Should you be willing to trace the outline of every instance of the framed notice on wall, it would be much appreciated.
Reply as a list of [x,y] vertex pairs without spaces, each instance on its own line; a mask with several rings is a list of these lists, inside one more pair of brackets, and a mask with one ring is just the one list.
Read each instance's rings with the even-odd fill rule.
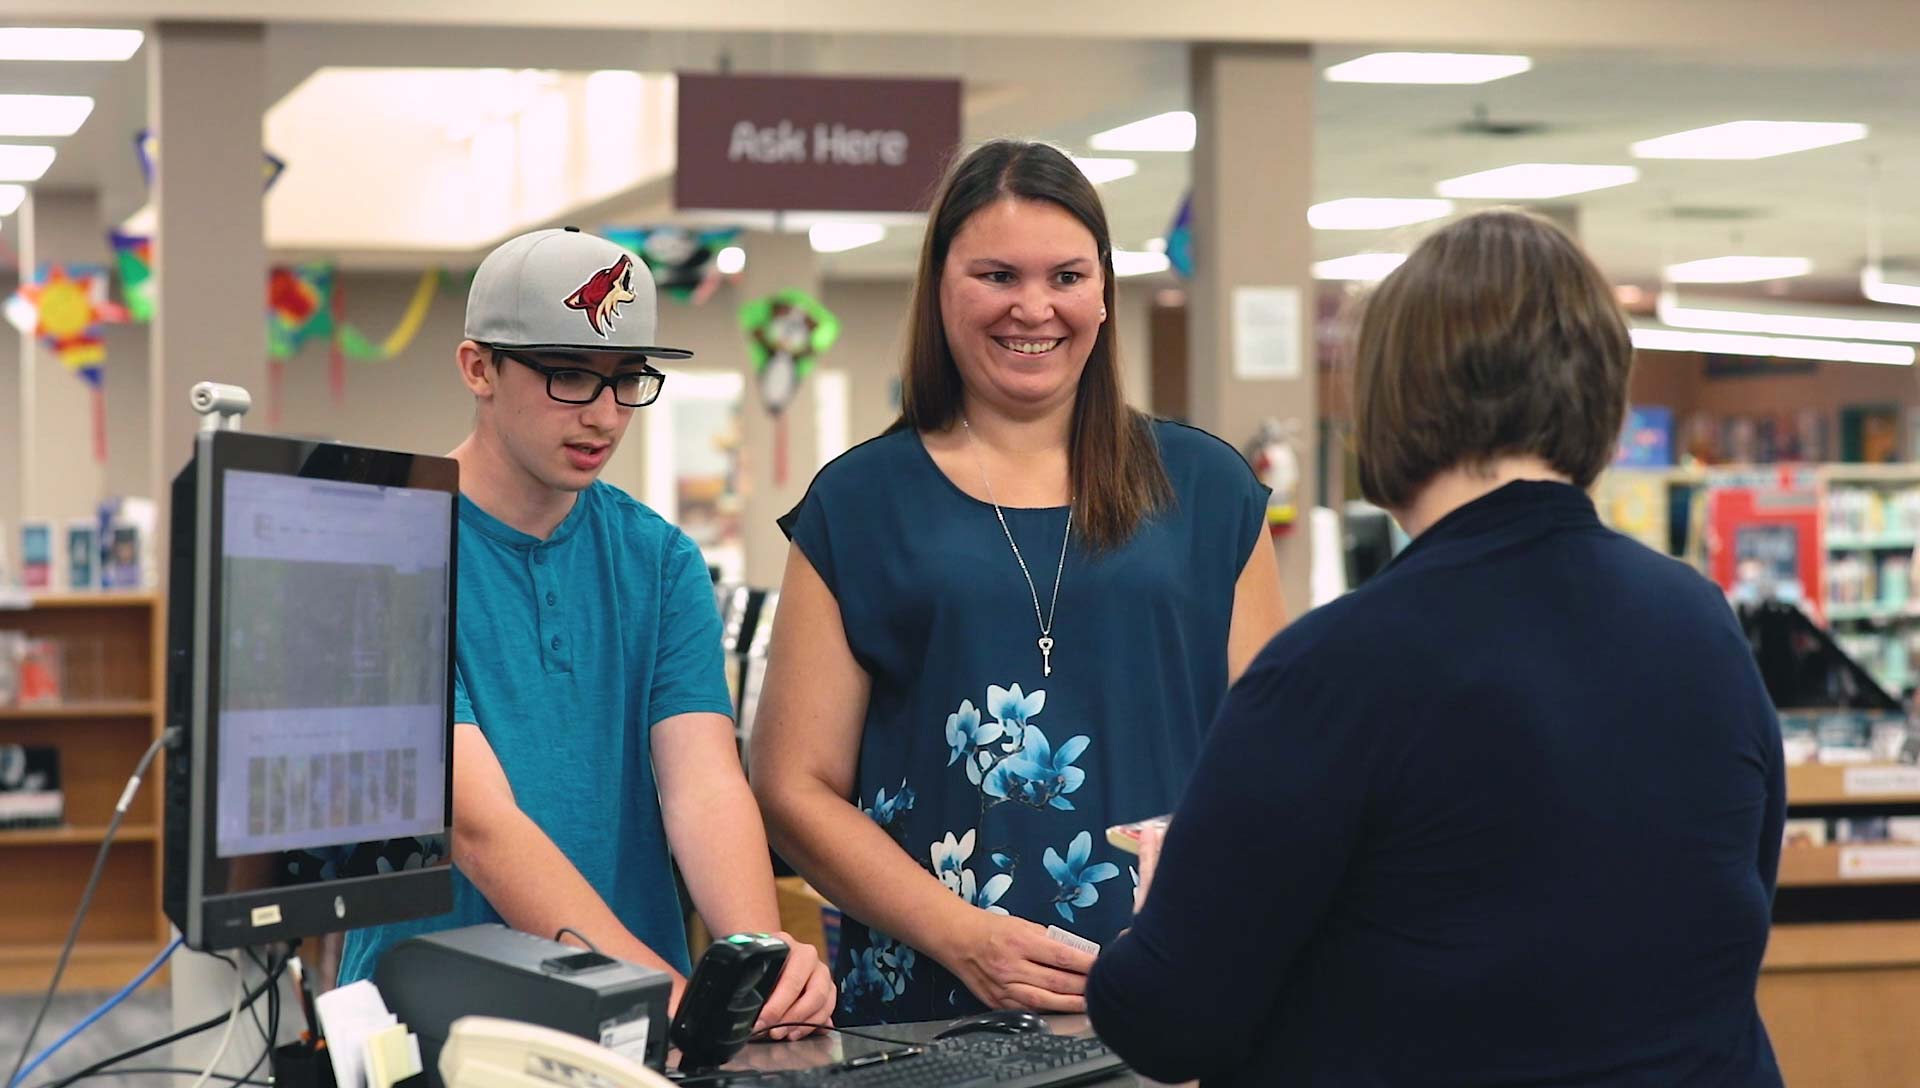
[[1301,291],[1296,287],[1262,286],[1235,287],[1232,294],[1232,322],[1234,377],[1243,380],[1292,380],[1301,377]]

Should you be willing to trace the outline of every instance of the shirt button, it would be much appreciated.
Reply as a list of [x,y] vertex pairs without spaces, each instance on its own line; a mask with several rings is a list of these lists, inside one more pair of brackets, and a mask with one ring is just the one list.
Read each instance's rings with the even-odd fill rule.
[[557,602],[557,595],[551,591],[546,594],[546,604],[549,606],[554,606]]
[[537,565],[544,565],[545,559],[544,552],[536,551],[533,556],[533,562]]
[[554,636],[550,642],[550,647],[555,651],[560,651],[562,644],[562,640],[560,636]]

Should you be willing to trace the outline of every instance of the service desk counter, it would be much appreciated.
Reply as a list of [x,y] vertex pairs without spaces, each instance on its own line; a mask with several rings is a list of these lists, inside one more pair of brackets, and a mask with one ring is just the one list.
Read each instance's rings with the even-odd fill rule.
[[[796,1042],[762,1043],[751,1045],[724,1068],[729,1070],[763,1072],[816,1067],[886,1050],[886,1043],[826,1031]],[[949,1021],[913,1024],[864,1027],[855,1030],[910,1043],[930,1041]],[[1082,1035],[1091,1033],[1085,1016],[1051,1016],[1046,1018],[1055,1034]],[[1103,1086],[1149,1086],[1162,1084],[1130,1073],[1091,1082]]]
[[1886,1088],[1920,1082],[1920,1033],[1915,1026],[1920,1013],[1920,921],[1775,925],[1760,977],[1757,999],[1787,1084],[1835,1088]]

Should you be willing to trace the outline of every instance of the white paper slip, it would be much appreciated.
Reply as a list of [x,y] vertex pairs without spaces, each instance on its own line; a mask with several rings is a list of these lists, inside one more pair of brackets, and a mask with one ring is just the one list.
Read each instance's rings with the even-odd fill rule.
[[396,1024],[398,1019],[389,1011],[374,984],[366,980],[361,980],[319,995],[314,1001],[321,1029],[327,1040],[337,1088],[366,1088],[365,1046],[368,1040],[379,1032]]
[[1050,925],[1046,931],[1048,937],[1060,943],[1095,956],[1099,954],[1101,946],[1080,936],[1055,925]]

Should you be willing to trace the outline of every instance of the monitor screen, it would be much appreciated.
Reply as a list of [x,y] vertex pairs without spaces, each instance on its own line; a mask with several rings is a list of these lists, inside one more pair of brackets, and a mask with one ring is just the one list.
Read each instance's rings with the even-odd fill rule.
[[193,949],[232,947],[437,914],[450,907],[452,629],[455,615],[457,464],[446,458],[222,431],[198,435],[193,461],[173,481],[168,609],[168,721],[176,740],[167,753],[163,903]]
[[440,833],[443,829],[449,580],[446,542],[451,531],[452,508],[444,492],[230,470],[224,480],[219,748],[216,855],[230,857]]

